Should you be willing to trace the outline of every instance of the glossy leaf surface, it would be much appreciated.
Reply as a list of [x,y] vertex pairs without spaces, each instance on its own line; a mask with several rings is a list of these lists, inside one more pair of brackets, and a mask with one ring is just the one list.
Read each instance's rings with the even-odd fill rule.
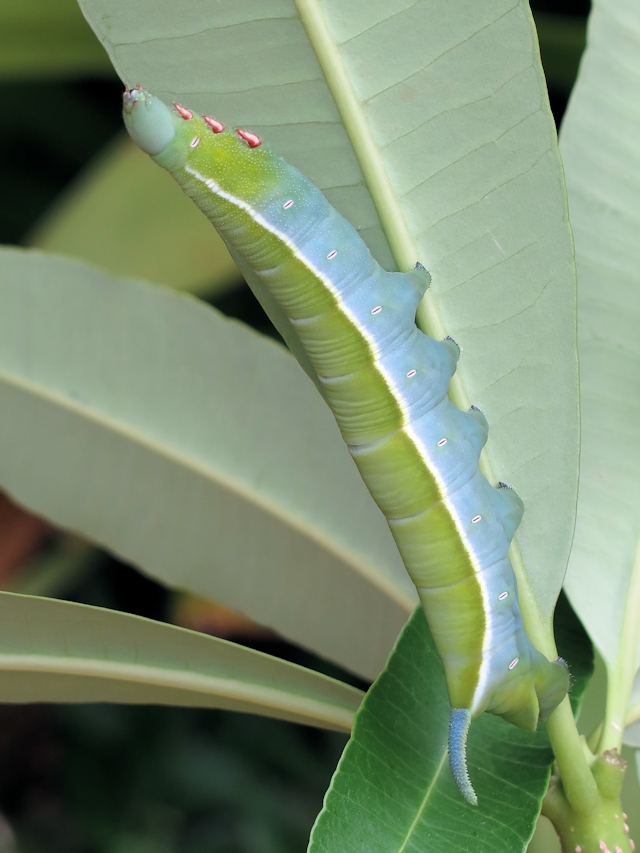
[[109,702],[177,705],[231,709],[346,731],[363,695],[360,691],[338,681],[259,652],[219,639],[125,613],[63,601],[0,592],[0,702]]
[[[409,849],[428,853],[442,850],[515,853],[524,850],[531,836],[547,784],[552,757],[543,725],[533,735],[489,714],[484,714],[472,722],[469,738],[469,772],[479,800],[478,807],[468,805],[457,790],[449,769],[446,749],[449,709],[442,667],[421,610],[417,611],[405,628],[385,669],[368,693],[356,717],[353,732],[325,800],[325,806],[312,832],[310,853],[406,853]],[[565,600],[558,608],[555,623],[558,645],[575,675],[571,699],[578,706],[593,668],[592,646]]]

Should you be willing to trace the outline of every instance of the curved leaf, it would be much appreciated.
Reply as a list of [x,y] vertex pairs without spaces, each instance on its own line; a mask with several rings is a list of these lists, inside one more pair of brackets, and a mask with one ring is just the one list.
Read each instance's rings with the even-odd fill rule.
[[210,296],[221,293],[241,283],[242,279],[222,240],[197,208],[184,195],[168,174],[154,163],[124,135],[99,156],[37,224],[27,239],[28,244],[49,251],[71,256],[98,266],[113,275],[139,277],[191,292]]
[[610,700],[604,743],[618,742],[634,675],[640,663],[640,447],[638,425],[640,421],[640,342],[637,317],[640,312],[640,180],[640,117],[637,108],[637,82],[640,72],[638,41],[640,10],[632,0],[604,0],[595,4],[588,30],[588,46],[561,135],[579,274],[579,311],[582,418],[582,447],[580,493],[576,532],[566,585],[572,603],[608,666]]
[[[534,733],[527,733],[491,714],[483,714],[471,724],[468,749],[469,771],[480,805],[470,807],[458,792],[446,761],[449,706],[442,667],[421,609],[417,611],[403,631],[383,673],[368,692],[357,715],[352,735],[325,798],[325,805],[313,828],[309,853],[407,853],[409,849],[429,853],[443,850],[480,853],[513,853],[524,850],[532,834],[546,788],[553,758],[543,725]],[[566,601],[562,599],[554,617],[558,646],[575,676],[571,692],[574,711],[579,707],[594,664],[590,642]]]
[[207,707],[249,712],[347,732],[363,694],[359,690],[321,674],[253,650],[222,640],[129,614],[69,602],[0,592],[0,702],[109,702]]
[[78,262],[20,250],[4,250],[0,260],[0,485],[32,510],[103,545],[167,583],[218,600],[364,676],[376,677],[417,598],[384,520],[361,481],[327,407],[285,348],[189,297],[148,283],[120,281]]
[[491,426],[486,465],[490,475],[512,484],[528,508],[518,538],[542,613],[549,616],[564,574],[572,533],[577,485],[578,429],[577,380],[574,338],[574,273],[562,175],[533,24],[526,0],[422,0],[384,4],[327,0],[267,0],[182,6],[167,0],[122,3],[117,0],[79,0],[82,8],[126,83],[141,82],[155,94],[264,134],[277,150],[322,188],[331,202],[355,224],[383,266],[409,269],[420,259],[433,273],[433,285],[419,315],[423,327],[438,338],[450,333],[464,349],[451,395],[462,408],[472,402],[484,410]]
[[309,853],[407,853],[410,849],[428,853],[445,850],[455,853],[472,850],[476,853],[513,853],[524,850],[531,836],[549,778],[552,756],[544,731],[529,734],[490,714],[482,714],[471,726],[468,749],[469,770],[480,804],[472,807],[461,796],[450,773],[447,758],[449,707],[442,667],[422,612],[418,610],[403,632],[385,670],[368,693],[356,717],[353,732],[325,798],[325,805],[312,831]]

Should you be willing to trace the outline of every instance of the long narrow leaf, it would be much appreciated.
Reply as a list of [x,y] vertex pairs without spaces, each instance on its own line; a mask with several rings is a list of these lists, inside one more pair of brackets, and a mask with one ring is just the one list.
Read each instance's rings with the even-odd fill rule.
[[566,585],[571,601],[607,664],[609,675],[609,714],[615,708],[614,716],[608,719],[603,744],[618,740],[625,722],[626,704],[640,660],[640,338],[637,331],[640,302],[640,115],[638,111],[638,81],[640,77],[640,7],[632,0],[597,0],[589,24],[587,49],[562,132],[562,150],[566,172],[579,275],[579,312],[582,416],[582,445],[580,495],[575,539]]
[[253,650],[220,639],[124,613],[69,602],[0,592],[0,702],[112,702],[196,706],[244,711],[349,732],[352,719],[362,699],[361,691],[328,677]]

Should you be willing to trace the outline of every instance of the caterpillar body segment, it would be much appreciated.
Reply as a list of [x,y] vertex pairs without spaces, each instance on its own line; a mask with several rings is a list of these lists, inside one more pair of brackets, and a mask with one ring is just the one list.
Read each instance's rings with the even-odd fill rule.
[[133,139],[170,173],[213,223],[235,256],[251,267],[290,320],[320,380],[323,392],[363,479],[385,515],[406,567],[416,586],[443,665],[451,707],[449,743],[452,773],[465,799],[477,803],[466,768],[466,739],[471,719],[488,710],[523,728],[534,729],[540,716],[550,714],[569,688],[566,667],[538,653],[525,633],[519,608],[516,581],[507,552],[523,512],[522,502],[509,487],[492,487],[477,467],[489,427],[480,411],[461,412],[448,400],[447,391],[460,351],[453,340],[435,341],[415,326],[415,312],[431,278],[422,265],[406,273],[391,273],[381,269],[353,227],[329,205],[321,192],[253,133],[228,129],[215,119],[201,117],[182,107],[172,110],[138,86],[124,95],[124,120]]

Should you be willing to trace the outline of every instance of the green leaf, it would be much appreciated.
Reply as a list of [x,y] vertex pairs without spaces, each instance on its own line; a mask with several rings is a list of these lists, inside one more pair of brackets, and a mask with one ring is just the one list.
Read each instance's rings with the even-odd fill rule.
[[16,703],[35,702],[115,702],[209,707],[248,712],[349,732],[352,718],[362,699],[362,692],[334,679],[233,643],[129,614],[69,602],[0,592],[0,701]]
[[37,225],[27,240],[28,244],[49,251],[71,256],[99,266],[113,275],[139,277],[198,294],[219,295],[243,281],[223,242],[203,215],[182,192],[170,176],[134,145],[125,134],[96,159]]
[[81,7],[126,83],[140,83],[167,101],[177,100],[201,112],[265,135],[278,151],[316,183],[335,206],[355,224],[383,266],[409,269],[419,259],[433,273],[433,286],[420,311],[420,324],[436,338],[450,333],[464,349],[451,396],[463,407],[472,402],[486,412],[491,428],[485,466],[491,476],[514,485],[528,508],[517,536],[542,616],[549,619],[565,570],[574,520],[578,461],[577,373],[574,340],[574,274],[562,174],[531,15],[526,0],[421,0],[384,3],[301,0],[219,0],[214,11],[206,4],[188,6],[167,0],[122,3],[117,0],[80,0]]
[[640,242],[638,238],[640,153],[638,145],[637,82],[640,71],[637,37],[640,26],[640,7],[629,0],[605,0],[595,5],[588,31],[588,46],[561,135],[579,275],[579,311],[582,418],[582,445],[580,495],[575,539],[566,584],[570,600],[608,666],[610,698],[601,748],[619,746],[631,688],[640,658],[640,443],[638,439],[640,356],[637,316],[640,311]]
[[31,510],[102,545],[166,583],[218,600],[352,670],[372,679],[380,671],[404,621],[415,606],[416,596],[384,520],[358,475],[329,410],[290,354],[280,345],[188,296],[153,285],[115,279],[82,264],[33,251],[3,250],[0,261],[0,485]]
[[311,835],[310,853],[404,853],[409,850],[487,853],[514,853],[525,848],[533,830],[549,777],[552,756],[544,730],[528,734],[494,716],[485,713],[472,723],[468,748],[469,772],[480,803],[476,808],[467,804],[455,786],[447,761],[447,738],[449,707],[442,667],[422,613],[418,609],[404,630],[385,670],[369,691],[357,715],[352,734]]
[[[422,612],[419,608],[403,631],[383,673],[369,691],[356,717],[352,736],[339,765],[311,836],[310,853],[404,853],[412,849],[425,853],[440,850],[514,853],[525,848],[532,834],[549,777],[552,755],[543,725],[536,733],[527,733],[491,714],[483,714],[471,724],[468,751],[469,772],[479,800],[479,807],[469,806],[458,792],[446,761],[449,708],[443,670]],[[594,665],[590,642],[565,599],[561,600],[554,621],[559,651],[569,663],[573,678],[572,701],[579,706]]]
[[82,16],[75,0],[4,0],[0,6],[0,78],[7,79],[41,77],[59,77],[97,75],[111,76],[113,72],[107,55]]

